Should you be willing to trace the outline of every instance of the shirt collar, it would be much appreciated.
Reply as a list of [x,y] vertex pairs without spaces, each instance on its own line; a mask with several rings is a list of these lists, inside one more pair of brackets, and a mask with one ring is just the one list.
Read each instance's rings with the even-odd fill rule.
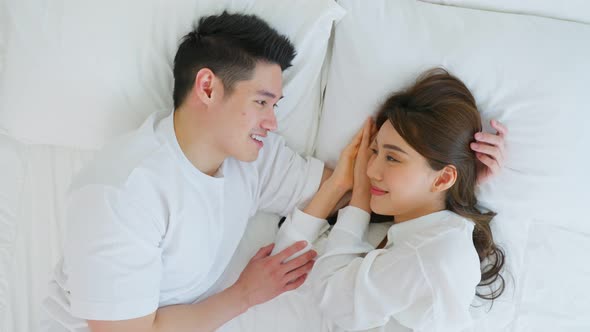
[[448,210],[442,210],[433,213],[399,223],[394,223],[388,231],[388,242],[386,247],[402,242],[406,240],[416,233],[433,226],[433,223],[452,217],[456,214]]

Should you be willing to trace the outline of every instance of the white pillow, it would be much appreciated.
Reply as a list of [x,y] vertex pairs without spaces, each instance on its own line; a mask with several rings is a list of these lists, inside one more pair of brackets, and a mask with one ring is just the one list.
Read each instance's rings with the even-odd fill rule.
[[[503,246],[507,254],[507,291],[494,305],[490,314],[485,311],[489,307],[476,308],[477,331],[503,331],[520,314],[518,303],[525,301],[540,312],[566,318],[548,302],[535,302],[535,297],[524,298],[521,289],[528,271],[533,271],[526,257],[536,253],[535,244],[544,240],[532,238],[533,219],[542,220],[553,227],[573,233],[590,234],[590,225],[585,211],[590,183],[588,175],[590,137],[586,128],[590,122],[588,107],[588,79],[590,75],[590,25],[531,16],[509,14],[437,5],[411,0],[378,0],[366,1],[342,0],[338,2],[348,14],[336,24],[325,97],[318,134],[316,156],[334,166],[341,150],[349,141],[367,116],[372,115],[389,94],[413,83],[418,74],[433,67],[442,66],[463,80],[475,97],[487,131],[491,131],[488,123],[490,119],[498,119],[508,127],[506,164],[502,172],[480,188],[478,197],[481,204],[499,213],[492,225],[496,242]],[[548,269],[544,261],[537,261],[543,268]],[[584,288],[579,282],[571,287]],[[561,320],[563,326],[569,323]]]
[[[180,38],[191,30],[201,16],[221,13],[225,9],[231,12],[251,13],[259,15],[280,32],[286,34],[295,45],[298,54],[291,68],[285,72],[284,98],[279,105],[278,116],[281,128],[286,132],[291,146],[300,151],[311,145],[313,122],[319,115],[320,74],[333,21],[343,15],[342,9],[330,0],[286,1],[257,0],[237,1],[214,1],[184,0],[171,3],[159,1],[72,1],[8,0],[8,13],[13,29],[9,29],[5,73],[0,79],[0,129],[26,143],[51,144],[88,149],[98,148],[109,138],[135,128],[152,112],[172,109],[172,63]],[[287,126],[282,119],[291,121]]]
[[4,62],[5,56],[6,40],[8,25],[7,21],[8,19],[6,13],[6,6],[4,1],[0,1],[0,78],[3,74]]
[[[561,220],[565,214],[579,217],[581,207],[572,204],[581,201],[590,180],[583,173],[586,164],[589,139],[585,129],[590,121],[588,109],[588,79],[590,72],[590,25],[581,24],[538,17],[487,12],[406,0],[372,1],[369,7],[363,1],[339,1],[348,13],[336,26],[333,50],[317,143],[316,155],[333,167],[341,149],[345,146],[367,116],[374,113],[389,93],[411,84],[419,73],[436,66],[443,66],[463,80],[476,98],[488,131],[490,118],[498,119],[509,128],[507,159],[504,174],[483,187],[483,200],[498,210],[516,212],[545,219],[549,216]],[[590,228],[580,218],[570,218],[579,221],[575,227]],[[569,207],[565,211],[554,208],[561,205]]]
[[445,5],[494,11],[513,13],[534,15],[564,20],[574,21],[584,23],[590,23],[590,1],[586,0],[569,0],[565,1],[547,0],[457,0],[420,0],[422,1]]

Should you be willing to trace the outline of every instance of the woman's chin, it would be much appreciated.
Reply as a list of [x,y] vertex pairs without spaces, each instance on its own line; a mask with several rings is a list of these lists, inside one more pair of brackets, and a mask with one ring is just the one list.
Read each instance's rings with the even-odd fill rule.
[[370,207],[371,211],[377,214],[382,215],[393,216],[394,214],[391,206],[389,206],[384,202],[374,196],[372,196],[370,202]]

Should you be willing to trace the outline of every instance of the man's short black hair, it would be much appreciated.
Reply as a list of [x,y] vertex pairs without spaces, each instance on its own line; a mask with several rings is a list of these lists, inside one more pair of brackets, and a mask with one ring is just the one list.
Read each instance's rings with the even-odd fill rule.
[[257,60],[277,64],[284,70],[290,66],[295,54],[295,49],[287,37],[281,35],[264,21],[255,15],[235,14],[229,14],[225,10],[222,14],[204,17],[199,20],[198,27],[183,38],[174,60],[174,107],[178,109],[194,85],[196,73],[203,68],[209,68],[221,79],[224,86],[230,94],[234,85],[237,81],[250,79]]

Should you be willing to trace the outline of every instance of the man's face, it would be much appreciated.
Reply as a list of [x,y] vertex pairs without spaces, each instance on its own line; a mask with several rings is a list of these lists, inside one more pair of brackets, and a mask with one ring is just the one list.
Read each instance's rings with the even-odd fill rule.
[[282,72],[279,65],[262,62],[258,62],[253,72],[251,79],[236,82],[230,95],[224,98],[219,108],[219,115],[221,132],[217,135],[221,147],[226,154],[241,161],[249,162],[257,159],[259,151],[264,147],[264,142],[269,131],[277,130],[277,122],[274,109],[277,103],[282,97]]

